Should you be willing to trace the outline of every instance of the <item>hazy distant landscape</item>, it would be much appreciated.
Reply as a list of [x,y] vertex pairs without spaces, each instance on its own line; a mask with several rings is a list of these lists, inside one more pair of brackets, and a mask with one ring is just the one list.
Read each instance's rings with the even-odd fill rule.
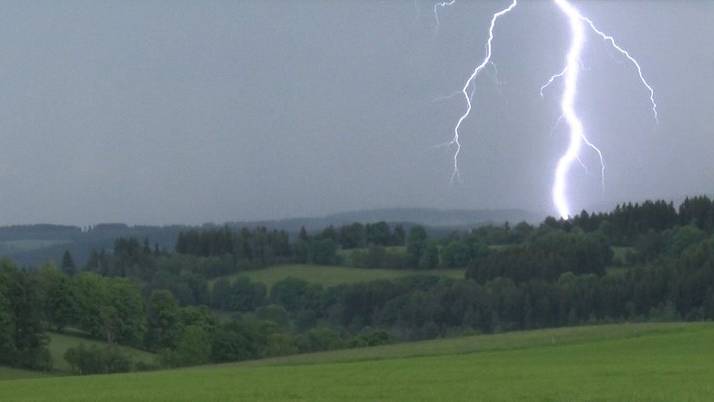
[[[158,245],[161,249],[170,249],[174,247],[175,239],[179,232],[188,228],[188,225],[155,226],[143,225],[128,225],[120,223],[106,224],[102,223],[86,227],[42,224],[32,225],[20,225],[0,227],[0,255],[13,259],[21,265],[36,265],[51,260],[59,263],[65,250],[69,250],[78,263],[85,263],[92,249],[111,249],[115,239],[122,237],[133,237],[144,240],[148,239],[152,246]],[[297,218],[269,221],[241,222],[230,222],[223,224],[207,223],[202,226],[227,226],[233,228],[265,226],[271,229],[284,230],[294,235],[303,227],[309,230],[321,230],[330,225],[336,226],[353,222],[372,222],[383,221],[397,223],[426,225],[433,231],[445,233],[456,228],[465,229],[491,223],[498,223],[527,221],[534,222],[541,218],[538,214],[517,210],[449,210],[406,208],[386,209],[348,212],[314,218]]]

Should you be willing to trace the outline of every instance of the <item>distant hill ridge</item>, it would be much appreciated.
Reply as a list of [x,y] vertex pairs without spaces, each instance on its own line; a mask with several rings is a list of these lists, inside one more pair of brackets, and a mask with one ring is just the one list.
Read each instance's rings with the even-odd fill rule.
[[[0,227],[0,257],[8,257],[23,265],[37,265],[50,260],[59,262],[64,251],[69,250],[77,263],[84,264],[92,249],[111,249],[115,239],[121,237],[135,237],[141,239],[148,239],[151,245],[157,244],[160,248],[173,249],[178,233],[191,227],[214,227],[222,224],[152,226],[148,225],[128,225],[121,223],[101,223],[83,228],[78,226],[45,224],[17,225]],[[432,228],[433,234],[444,233],[456,229],[465,229],[490,223],[499,224],[509,221],[514,223],[521,221],[538,222],[543,216],[516,209],[492,210],[446,210],[431,208],[384,208],[343,212],[320,217],[293,218],[277,220],[230,222],[224,224],[234,228],[263,226],[296,234],[302,226],[311,231],[317,231],[331,225],[336,226],[358,222],[367,223],[381,221],[403,224],[407,227],[418,224]]]
[[318,230],[331,225],[335,226],[357,222],[367,223],[381,221],[396,223],[417,224],[434,227],[465,227],[476,226],[491,223],[518,222],[522,221],[535,222],[542,220],[545,215],[518,209],[471,210],[459,209],[413,208],[383,208],[342,212],[319,217],[290,218],[279,220],[274,220],[243,222],[232,222],[228,225],[242,227],[260,225],[290,231],[297,231],[303,226],[309,230]]

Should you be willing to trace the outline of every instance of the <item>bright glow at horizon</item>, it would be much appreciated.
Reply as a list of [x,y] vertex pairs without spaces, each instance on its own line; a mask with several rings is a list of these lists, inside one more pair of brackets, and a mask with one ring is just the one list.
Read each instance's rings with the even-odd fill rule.
[[[574,160],[584,166],[579,156],[584,143],[598,154],[601,167],[601,183],[603,190],[605,185],[605,162],[602,152],[587,138],[582,122],[579,118],[575,109],[575,99],[577,95],[577,87],[581,69],[580,60],[585,41],[585,23],[595,33],[607,42],[634,65],[641,82],[649,92],[652,112],[657,123],[658,115],[653,89],[645,79],[638,61],[616,42],[613,37],[600,31],[590,19],[584,16],[567,0],[553,0],[555,4],[565,15],[568,20],[571,40],[564,67],[561,72],[553,75],[540,89],[540,95],[544,96],[543,91],[558,78],[563,78],[564,82],[560,105],[561,115],[558,120],[565,119],[569,128],[569,143],[565,152],[559,159],[555,170],[552,191],[552,200],[561,219],[569,219],[571,211],[567,196],[567,177]],[[464,120],[469,116],[472,109],[472,96],[476,86],[472,83],[485,66],[491,62],[493,34],[496,20],[517,7],[517,0],[513,0],[509,6],[493,15],[491,21],[488,40],[486,44],[487,54],[469,77],[461,91],[467,103],[466,112],[458,119],[452,140],[444,145],[455,146],[452,177],[451,182],[461,179],[457,161],[461,150],[459,138],[459,130]],[[455,0],[438,2],[433,6],[437,29],[439,24],[438,8],[454,5]],[[472,94],[466,92],[472,86]]]

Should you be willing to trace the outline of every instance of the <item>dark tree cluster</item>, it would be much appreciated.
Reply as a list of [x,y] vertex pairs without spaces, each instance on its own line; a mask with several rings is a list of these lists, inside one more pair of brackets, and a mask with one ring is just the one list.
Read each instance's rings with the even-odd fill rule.
[[588,214],[584,211],[567,221],[550,218],[546,220],[545,224],[553,227],[557,227],[568,230],[576,226],[587,232],[598,230],[605,232],[614,244],[631,245],[642,235],[649,232],[657,232],[683,225],[691,225],[710,234],[714,233],[714,203],[708,196],[697,196],[691,198],[687,198],[676,208],[673,203],[660,200],[656,201],[646,201],[642,203],[629,203],[618,205],[612,212]]
[[400,225],[396,225],[392,227],[384,221],[364,224],[358,222],[348,225],[344,225],[337,228],[330,226],[323,230],[319,237],[329,238],[337,242],[341,248],[346,249],[363,248],[369,246],[380,246],[384,247],[395,246],[403,246],[405,241],[405,229]]
[[263,226],[252,230],[244,228],[237,233],[227,227],[217,229],[191,230],[179,233],[176,245],[176,252],[180,254],[186,254],[205,257],[231,255],[240,260],[262,266],[283,262],[290,262],[292,255],[289,239],[287,232],[275,230],[269,230]]
[[594,274],[600,276],[605,274],[606,268],[612,261],[613,253],[607,239],[597,234],[569,233],[558,230],[552,230],[536,236],[527,243],[506,248],[486,254],[483,258],[473,260],[466,273],[466,277],[482,283],[500,277],[510,279],[518,283],[536,279],[552,281],[567,271],[576,274]]
[[[135,362],[117,345],[130,346],[159,353],[158,366],[173,367],[218,362],[233,361],[355,346],[367,346],[391,342],[392,338],[385,332],[366,329],[354,334],[339,329],[316,324],[314,312],[309,318],[293,316],[296,307],[301,312],[316,310],[320,305],[304,301],[303,289],[296,293],[289,286],[278,284],[269,297],[265,285],[241,277],[233,281],[219,279],[212,288],[206,287],[206,300],[193,305],[181,305],[170,289],[151,289],[151,284],[123,277],[105,276],[86,271],[71,276],[50,265],[35,271],[19,271],[10,261],[3,261],[0,266],[0,364],[40,370],[52,370],[53,363],[47,347],[49,330],[61,332],[68,328],[84,333],[89,338],[105,341],[106,347],[82,345],[68,349],[64,356],[75,374],[102,374],[155,368],[150,364]],[[235,313],[234,317],[220,319],[209,307]],[[281,305],[290,306],[290,311]]]
[[291,240],[287,232],[267,229],[261,226],[253,230],[244,228],[237,232],[228,227],[186,231],[179,233],[176,245],[176,253],[204,257],[215,257],[232,256],[236,265],[253,268],[282,263],[310,263],[327,265],[339,263],[338,249],[358,249],[368,247],[377,247],[404,246],[406,233],[401,225],[392,227],[385,222],[363,224],[355,223],[337,228],[330,226],[317,233],[310,235],[303,227],[295,239]]
[[298,317],[309,317],[314,323],[324,320],[336,327],[356,332],[364,328],[379,328],[400,339],[422,339],[469,331],[490,332],[629,320],[697,320],[714,319],[714,239],[708,238],[687,248],[680,257],[663,259],[651,266],[635,267],[623,273],[598,274],[565,272],[550,280],[537,275],[517,281],[502,276],[481,282],[473,280],[452,280],[428,276],[336,286],[325,289],[294,278],[277,283],[270,299]]
[[0,364],[32,369],[49,370],[52,366],[51,357],[47,348],[47,338],[44,332],[44,325],[42,314],[43,299],[39,289],[37,277],[20,271],[9,261],[1,261],[0,266]]

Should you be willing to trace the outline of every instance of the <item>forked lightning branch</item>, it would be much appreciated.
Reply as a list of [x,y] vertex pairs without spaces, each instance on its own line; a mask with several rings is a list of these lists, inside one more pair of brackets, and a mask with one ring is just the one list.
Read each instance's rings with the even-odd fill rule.
[[[601,178],[603,187],[605,182],[605,161],[602,153],[588,138],[584,127],[575,107],[581,70],[581,58],[587,29],[607,42],[634,66],[639,79],[648,92],[654,119],[658,120],[657,106],[655,102],[654,90],[644,77],[640,64],[629,52],[618,44],[613,37],[598,29],[591,19],[585,17],[569,0],[553,0],[554,5],[561,11],[567,21],[570,41],[563,68],[559,73],[553,75],[540,89],[541,97],[546,88],[558,79],[563,79],[563,88],[560,99],[561,118],[565,121],[569,130],[569,141],[565,152],[560,156],[553,175],[552,200],[555,208],[561,218],[568,219],[571,215],[571,208],[568,199],[568,175],[574,162],[579,161],[583,146],[587,146],[597,154],[601,165]],[[460,139],[463,123],[470,115],[473,109],[473,97],[476,79],[487,65],[491,62],[495,28],[500,19],[514,10],[518,4],[518,0],[513,0],[508,6],[494,13],[491,18],[485,48],[486,54],[468,77],[460,91],[466,103],[466,110],[458,119],[453,130],[453,137],[447,144],[454,147],[452,176],[450,181],[460,180],[459,161],[462,150]],[[439,9],[456,5],[456,0],[437,2],[434,6],[434,15],[437,28],[440,22]]]

